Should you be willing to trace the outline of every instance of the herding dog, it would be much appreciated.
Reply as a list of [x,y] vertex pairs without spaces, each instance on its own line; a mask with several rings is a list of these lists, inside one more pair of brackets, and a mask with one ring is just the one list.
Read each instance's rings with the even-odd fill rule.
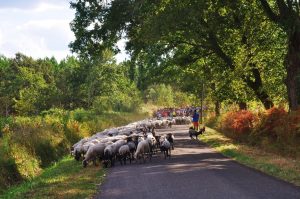
[[199,131],[197,131],[192,127],[189,128],[189,136],[192,138],[190,139],[194,139],[193,136],[197,137],[196,138],[197,141],[198,139],[198,135],[203,134],[205,131],[205,125],[202,129],[201,127]]

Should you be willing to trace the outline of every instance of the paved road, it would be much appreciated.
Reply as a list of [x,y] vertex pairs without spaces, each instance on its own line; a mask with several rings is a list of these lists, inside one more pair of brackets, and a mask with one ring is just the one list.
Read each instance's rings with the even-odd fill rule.
[[109,199],[202,199],[280,199],[300,199],[300,188],[261,173],[237,163],[221,155],[200,142],[190,140],[187,135],[187,126],[175,126],[171,129],[161,130],[160,133],[172,131],[176,137],[175,150],[173,150],[171,159],[164,160],[162,155],[155,155],[150,163],[149,161],[144,164],[134,164],[123,166],[117,165],[113,168],[109,170],[107,178],[104,183],[100,188],[100,193],[94,198]]

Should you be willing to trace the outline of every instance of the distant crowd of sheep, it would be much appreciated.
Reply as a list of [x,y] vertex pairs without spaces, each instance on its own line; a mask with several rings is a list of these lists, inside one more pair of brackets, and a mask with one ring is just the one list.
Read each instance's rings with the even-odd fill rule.
[[85,168],[90,162],[94,162],[95,165],[98,158],[105,167],[113,166],[116,160],[120,161],[120,165],[125,164],[128,159],[131,163],[132,159],[139,162],[142,160],[144,163],[146,158],[151,159],[153,153],[163,152],[164,158],[171,157],[171,149],[174,149],[174,135],[170,133],[163,135],[156,135],[155,129],[166,128],[170,128],[174,125],[191,124],[191,117],[175,117],[171,119],[164,119],[160,120],[154,119],[148,119],[128,124],[128,125],[116,128],[107,129],[88,138],[83,138],[72,146],[71,153],[78,162],[83,159],[82,163]]

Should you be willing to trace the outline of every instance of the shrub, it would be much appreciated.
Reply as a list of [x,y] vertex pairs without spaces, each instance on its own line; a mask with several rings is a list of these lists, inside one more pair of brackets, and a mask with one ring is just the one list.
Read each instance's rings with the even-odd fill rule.
[[13,121],[13,118],[11,117],[0,117],[0,137],[4,136],[3,135],[3,130],[8,124],[8,126],[12,125]]
[[9,138],[8,131],[5,131],[4,135],[2,139],[0,139],[0,187],[0,193],[5,188],[13,184],[22,180],[22,177],[18,171],[17,165],[14,158],[11,156],[9,142]]
[[225,114],[221,120],[221,130],[229,136],[238,140],[245,140],[247,137],[251,132],[257,120],[257,116],[255,115],[251,112],[246,110],[241,110],[243,111],[233,112],[229,112]]
[[283,136],[284,132],[286,132],[287,128],[288,118],[288,113],[282,108],[278,108],[274,107],[270,109],[265,111],[265,113],[261,114],[260,115],[260,124],[258,128],[257,128],[255,132],[256,136],[262,136],[267,137],[275,141],[279,139]]

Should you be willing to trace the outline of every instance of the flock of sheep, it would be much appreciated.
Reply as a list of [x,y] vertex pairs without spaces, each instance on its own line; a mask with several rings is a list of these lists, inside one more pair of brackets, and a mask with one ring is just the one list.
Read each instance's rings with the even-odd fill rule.
[[83,138],[72,146],[71,153],[78,162],[83,159],[82,163],[84,168],[93,161],[95,165],[97,159],[102,162],[105,167],[113,166],[116,160],[119,160],[121,164],[126,164],[126,160],[133,161],[131,160],[141,161],[141,159],[145,162],[146,155],[151,161],[152,154],[161,151],[164,155],[165,159],[171,156],[171,149],[174,149],[174,136],[170,133],[163,135],[156,135],[155,129],[166,128],[171,128],[173,124],[179,125],[191,123],[191,117],[175,117],[173,118],[157,120],[159,119],[148,119],[128,124],[128,125],[116,128],[107,129],[88,138]]

